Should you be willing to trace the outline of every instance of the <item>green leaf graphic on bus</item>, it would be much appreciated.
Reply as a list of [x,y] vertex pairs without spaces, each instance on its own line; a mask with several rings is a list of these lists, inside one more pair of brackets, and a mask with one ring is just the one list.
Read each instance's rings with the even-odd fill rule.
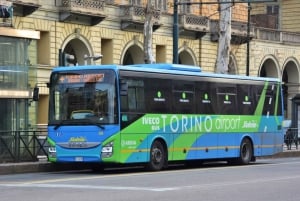
[[157,92],[157,97],[160,98],[161,98],[162,95],[160,91]]

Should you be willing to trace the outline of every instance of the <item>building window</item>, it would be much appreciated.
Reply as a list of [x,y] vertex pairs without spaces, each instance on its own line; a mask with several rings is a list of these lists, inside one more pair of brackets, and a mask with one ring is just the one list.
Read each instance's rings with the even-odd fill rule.
[[268,5],[267,8],[267,14],[269,17],[267,18],[271,18],[268,20],[272,20],[272,24],[274,24],[273,27],[274,29],[278,29],[279,27],[279,9],[280,9],[279,5]]
[[15,89],[24,90],[28,89],[28,66],[27,49],[29,43],[27,39],[19,39],[8,37],[0,37],[0,89]]
[[167,4],[166,0],[155,0],[155,9],[157,9],[161,11],[167,11]]
[[191,0],[187,0],[186,2],[185,0],[186,4],[182,4],[179,8],[180,8],[180,13],[183,14],[190,14],[191,12],[191,5],[187,4],[190,2],[191,2]]
[[141,6],[141,0],[130,0],[130,4],[132,5],[136,5]]

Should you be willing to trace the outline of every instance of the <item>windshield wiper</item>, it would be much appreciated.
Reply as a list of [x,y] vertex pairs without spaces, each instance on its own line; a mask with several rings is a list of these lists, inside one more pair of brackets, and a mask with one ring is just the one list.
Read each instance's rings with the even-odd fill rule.
[[91,119],[80,119],[80,121],[72,120],[61,120],[54,128],[54,130],[56,130],[63,125],[67,123],[73,125],[78,125],[82,123],[95,125],[102,129],[105,129],[105,127],[96,122]]
[[63,120],[59,121],[59,122],[54,128],[54,130],[56,130],[61,126],[67,122],[70,122],[70,120]]
[[91,120],[93,119],[88,119],[84,118],[86,119],[80,119],[86,121],[88,122],[86,123],[90,123],[97,126],[102,129],[104,129],[106,128],[95,121]]

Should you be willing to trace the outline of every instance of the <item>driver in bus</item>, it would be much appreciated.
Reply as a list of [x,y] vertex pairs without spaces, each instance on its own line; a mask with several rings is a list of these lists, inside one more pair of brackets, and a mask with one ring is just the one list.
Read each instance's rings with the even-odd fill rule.
[[106,111],[107,99],[107,93],[104,91],[97,91],[96,93],[95,91],[94,100],[94,106],[93,110],[96,116],[100,117],[100,120],[103,120],[104,117],[106,112],[105,109]]

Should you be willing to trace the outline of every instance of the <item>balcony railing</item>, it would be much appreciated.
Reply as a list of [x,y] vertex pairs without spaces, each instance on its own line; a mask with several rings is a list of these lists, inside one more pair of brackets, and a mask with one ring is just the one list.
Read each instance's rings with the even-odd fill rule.
[[60,21],[69,22],[79,23],[84,24],[95,25],[101,22],[106,16],[104,10],[105,4],[105,0],[83,0],[79,1],[69,0],[57,0],[56,4],[60,9]]
[[96,0],[83,0],[79,1],[69,0],[60,0],[61,2],[61,7],[60,5],[61,10],[73,11],[74,12],[87,13],[96,14],[100,13],[104,11],[104,7],[105,1],[103,0],[102,1]]
[[280,42],[281,35],[280,37],[280,31],[272,29],[257,28],[256,31],[256,38],[259,39],[264,40],[268,40],[273,41]]
[[[246,22],[232,21],[231,24],[231,43],[236,44],[242,44],[247,42],[247,41],[252,39],[255,35],[255,29],[252,23],[251,25],[250,23],[249,34],[248,36],[248,23]],[[213,20],[211,20],[211,39],[213,42],[217,42],[218,40],[219,25],[219,21]]]
[[256,38],[261,40],[265,40],[277,42],[282,43],[300,43],[300,33],[292,32],[288,32],[277,30],[271,29],[257,28],[256,31]]
[[[247,22],[232,21],[231,27],[232,33],[232,35],[241,36],[247,36],[248,29],[248,25]],[[254,37],[254,26],[250,25],[250,29],[249,31],[250,37]]]
[[[142,6],[138,5],[122,5],[120,6],[121,12],[121,17],[122,23],[121,27],[122,29],[131,30],[133,29],[137,31],[142,31],[143,29],[143,25],[145,21],[146,12],[146,8]],[[158,28],[160,27],[160,19],[161,13],[160,15],[160,10],[155,9],[153,12],[153,29],[154,31]]]
[[210,26],[210,22],[208,18],[204,16],[199,16],[191,14],[183,14],[185,15],[181,15],[179,19],[179,24],[181,29],[180,31],[181,35],[193,35],[197,38],[199,38],[203,36],[208,32],[209,32]]
[[[144,23],[145,19],[145,7],[140,6],[136,5],[122,5],[121,7],[122,19],[136,21],[136,22],[140,22]],[[154,10],[153,17],[154,19],[154,23],[158,23],[160,19],[160,14],[159,10]]]
[[285,32],[281,32],[281,38],[282,42],[287,43],[300,43],[300,34],[298,33]]

